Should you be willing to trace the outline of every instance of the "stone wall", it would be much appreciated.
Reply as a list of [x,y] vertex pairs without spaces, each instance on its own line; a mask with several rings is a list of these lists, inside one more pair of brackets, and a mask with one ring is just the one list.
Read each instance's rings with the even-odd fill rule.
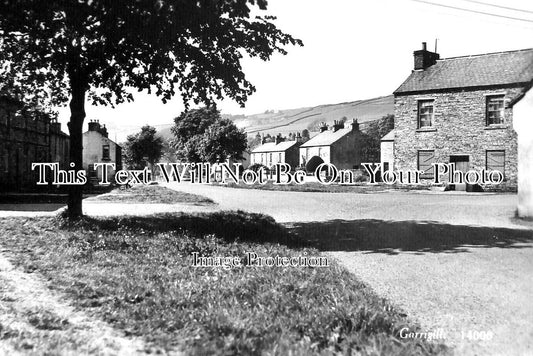
[[[521,92],[521,87],[495,89],[451,91],[425,94],[395,95],[395,129],[396,135],[394,145],[394,169],[401,170],[416,170],[418,165],[418,150],[435,150],[435,163],[450,163],[450,155],[469,155],[469,169],[479,170],[486,168],[486,150],[505,150],[505,182],[498,186],[484,186],[486,190],[516,189],[517,181],[517,136],[513,129],[512,120],[512,109],[508,107],[509,102]],[[505,119],[503,124],[486,126],[486,96],[505,94]],[[418,100],[434,99],[434,111],[433,124],[431,128],[418,129],[417,115],[418,111]]]
[[15,108],[0,102],[0,192],[30,191],[47,189],[49,186],[37,186],[38,172],[31,169],[31,164],[39,162],[58,162],[61,169],[69,169],[68,163],[69,159],[69,136],[61,132],[59,123],[52,123],[49,117],[43,115],[23,113]]

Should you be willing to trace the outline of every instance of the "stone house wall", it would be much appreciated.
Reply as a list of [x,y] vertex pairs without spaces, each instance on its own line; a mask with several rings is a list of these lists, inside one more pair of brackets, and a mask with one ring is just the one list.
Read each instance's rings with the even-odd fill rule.
[[335,165],[339,169],[353,169],[360,168],[362,157],[362,146],[361,133],[358,129],[357,131],[351,131],[346,135],[332,144],[331,151],[331,163]]
[[38,172],[31,169],[32,163],[43,162],[53,163],[58,161],[61,169],[71,169],[68,165],[70,137],[61,131],[59,123],[51,121],[46,115],[38,116],[32,116],[20,113],[16,107],[0,103],[0,191],[36,191],[50,188],[46,186],[37,186]]
[[[505,182],[498,186],[484,186],[487,190],[516,189],[517,181],[517,136],[513,129],[512,110],[507,104],[520,94],[522,87],[509,87],[505,88],[448,90],[448,91],[417,94],[395,94],[395,113],[394,170],[416,170],[418,166],[418,150],[435,150],[435,163],[450,163],[450,155],[469,155],[469,168],[478,171],[486,167],[486,150],[505,150]],[[488,95],[505,94],[504,124],[486,126],[486,99]],[[432,127],[418,129],[418,100],[434,99],[433,110],[434,114]]]
[[[113,183],[115,172],[122,169],[121,160],[121,148],[114,142],[97,131],[88,131],[83,134],[83,167],[86,171],[88,176],[88,180],[95,185],[95,178],[100,182],[102,178],[102,168],[100,168],[95,172],[93,163],[116,163],[116,170],[108,169],[107,180]],[[109,145],[109,158],[104,160],[103,153],[103,145]]]

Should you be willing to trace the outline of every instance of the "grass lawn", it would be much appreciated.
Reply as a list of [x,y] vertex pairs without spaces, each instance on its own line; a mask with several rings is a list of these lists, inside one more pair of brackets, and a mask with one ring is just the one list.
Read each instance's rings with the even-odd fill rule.
[[278,185],[273,184],[272,181],[268,181],[264,185],[258,184],[249,185],[242,183],[237,184],[231,183],[224,185],[231,188],[256,189],[283,191],[315,192],[343,193],[347,192],[352,193],[366,193],[381,192],[391,190],[407,191],[414,190],[429,190],[432,188],[426,185],[420,186],[413,186],[415,185],[406,186],[390,185],[382,184],[372,185],[365,182],[351,185],[343,185],[335,184],[327,185],[316,182],[309,182],[299,185],[294,183]]
[[74,305],[109,323],[126,334],[142,337],[152,350],[183,350],[187,354],[319,355],[328,354],[389,354],[412,355],[445,354],[450,352],[445,346],[419,339],[400,339],[399,330],[404,327],[416,328],[404,315],[332,261],[330,267],[279,267],[193,268],[191,253],[198,252],[203,256],[243,256],[247,252],[254,252],[261,256],[317,256],[319,251],[304,248],[270,217],[242,212],[218,212],[201,214],[180,214],[98,219],[87,218],[74,225],[59,218],[3,218],[0,228],[0,245],[11,253],[13,262],[26,270],[40,273],[46,277],[53,288],[65,293]]
[[211,199],[201,196],[173,190],[157,185],[139,185],[126,189],[116,188],[109,193],[90,198],[86,200],[99,201],[103,201],[117,203],[151,203],[174,204],[179,203],[198,204],[202,205],[215,203]]

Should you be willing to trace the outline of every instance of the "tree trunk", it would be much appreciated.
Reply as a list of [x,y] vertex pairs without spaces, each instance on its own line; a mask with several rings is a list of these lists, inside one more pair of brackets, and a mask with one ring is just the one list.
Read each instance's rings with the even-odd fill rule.
[[[85,98],[86,86],[71,77],[70,79],[72,94],[70,104],[71,116],[68,125],[70,136],[70,162],[74,164],[74,168],[70,167],[69,169],[82,170],[83,150],[82,135],[83,123],[86,115],[85,110]],[[82,211],[83,185],[72,185],[69,187],[68,206],[68,214],[69,218],[77,219],[81,217],[83,213]]]

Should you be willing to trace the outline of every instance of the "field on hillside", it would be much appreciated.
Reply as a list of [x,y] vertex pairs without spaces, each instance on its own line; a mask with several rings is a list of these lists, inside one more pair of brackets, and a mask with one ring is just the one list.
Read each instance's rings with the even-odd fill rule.
[[[273,135],[279,133],[286,135],[291,132],[301,131],[304,129],[312,130],[317,124],[323,121],[330,123],[335,120],[345,117],[349,120],[356,118],[362,123],[375,120],[387,115],[394,113],[394,96],[387,96],[344,103],[323,105],[313,107],[272,111],[260,114],[256,114],[247,116],[243,115],[222,115],[225,117],[232,119],[238,127],[242,128],[250,135],[254,135],[258,132]],[[172,137],[170,130],[171,125],[158,130],[161,136],[168,138]]]

